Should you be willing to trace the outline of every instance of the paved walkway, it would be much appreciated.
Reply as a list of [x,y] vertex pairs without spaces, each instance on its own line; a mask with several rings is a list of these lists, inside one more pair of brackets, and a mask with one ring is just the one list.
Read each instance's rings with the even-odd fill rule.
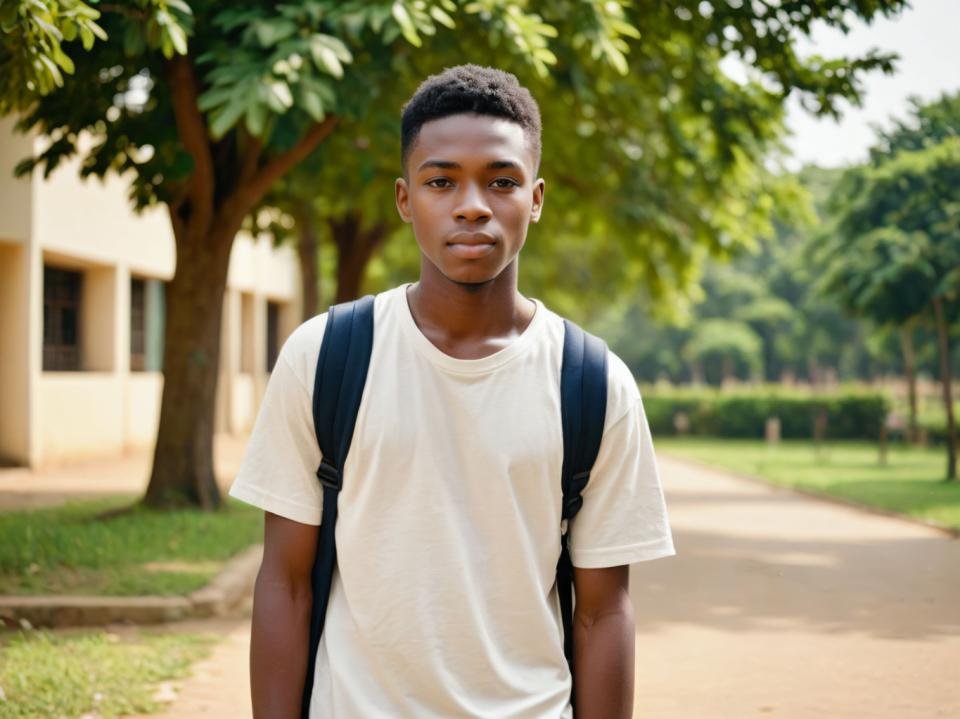
[[[72,462],[35,471],[24,468],[0,468],[0,511],[56,505],[68,500],[91,499],[121,494],[140,496],[146,489],[152,464],[152,451],[137,451],[119,458],[113,457]],[[221,487],[227,490],[239,467],[246,439],[225,435],[216,435],[214,445],[216,474]]]
[[677,718],[742,719],[750,717],[855,719],[925,719],[960,716],[960,541],[926,527],[816,500],[661,457],[661,464],[678,556],[636,567],[632,588],[637,619],[638,648],[636,717],[655,719]]

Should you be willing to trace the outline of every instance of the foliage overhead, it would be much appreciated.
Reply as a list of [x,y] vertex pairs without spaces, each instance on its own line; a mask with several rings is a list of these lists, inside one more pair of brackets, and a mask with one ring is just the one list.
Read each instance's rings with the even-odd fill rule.
[[[83,158],[83,174],[133,171],[133,199],[138,207],[176,199],[196,166],[177,136],[172,104],[156,84],[171,82],[170,59],[183,54],[196,62],[199,104],[209,136],[221,152],[242,154],[250,143],[263,144],[265,154],[287,150],[306,129],[331,113],[348,118],[399,113],[391,82],[409,92],[414,69],[437,68],[468,58],[510,68],[533,86],[550,112],[546,139],[554,160],[555,207],[570,210],[547,215],[543,234],[588,238],[568,260],[557,254],[564,247],[543,243],[561,271],[586,252],[591,267],[606,267],[622,288],[641,283],[655,296],[690,285],[702,254],[722,255],[763,229],[773,201],[758,160],[779,134],[783,99],[795,92],[812,112],[835,114],[839,98],[858,102],[864,70],[890,70],[893,57],[874,50],[859,58],[799,57],[793,34],[809,32],[814,21],[845,29],[854,16],[867,19],[900,11],[903,0],[800,0],[783,9],[763,3],[544,2],[535,7],[505,0],[377,2],[217,3],[206,1],[148,0],[96,6],[76,0],[8,0],[4,5],[4,48],[22,48],[38,22],[63,35],[61,69],[77,77],[54,93],[3,99],[26,113],[21,124],[51,138],[48,149],[18,167],[22,173],[39,164],[48,172],[77,149],[78,134],[86,130],[99,139]],[[3,56],[0,67],[23,71],[36,65],[20,51]],[[748,70],[743,81],[729,79],[719,64],[732,55]],[[556,272],[531,267],[535,285],[548,286]],[[620,248],[592,241],[600,234],[619,238]],[[578,206],[584,190],[603,201]],[[633,263],[610,262],[617,255],[647,258]],[[89,44],[91,35],[112,41]]]

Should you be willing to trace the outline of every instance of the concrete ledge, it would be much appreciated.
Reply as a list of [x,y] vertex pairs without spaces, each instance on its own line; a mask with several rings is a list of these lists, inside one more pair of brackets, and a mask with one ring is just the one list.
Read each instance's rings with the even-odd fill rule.
[[258,544],[250,547],[231,559],[222,571],[206,586],[192,593],[188,598],[192,608],[192,616],[218,616],[233,608],[246,596],[251,592],[262,560],[263,546]]
[[263,547],[259,544],[250,547],[228,561],[223,570],[206,586],[187,596],[145,596],[125,597],[103,596],[0,596],[0,623],[15,627],[25,625],[52,627],[83,626],[101,626],[113,623],[155,624],[195,617],[220,616],[237,605],[251,592],[261,562]]

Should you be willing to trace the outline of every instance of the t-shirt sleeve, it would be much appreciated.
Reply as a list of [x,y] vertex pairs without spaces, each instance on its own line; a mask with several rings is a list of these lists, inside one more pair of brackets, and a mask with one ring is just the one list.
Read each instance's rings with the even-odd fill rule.
[[305,524],[320,525],[322,513],[322,488],[316,476],[321,457],[313,427],[311,392],[305,383],[301,357],[290,354],[298,344],[298,337],[292,337],[281,350],[269,379],[239,471],[229,491],[229,495],[267,511]]
[[669,556],[675,553],[665,500],[659,476],[651,434],[638,389],[626,365],[612,352],[607,420],[598,455],[583,495],[583,505],[569,524],[572,565],[582,568],[598,568],[624,565]]

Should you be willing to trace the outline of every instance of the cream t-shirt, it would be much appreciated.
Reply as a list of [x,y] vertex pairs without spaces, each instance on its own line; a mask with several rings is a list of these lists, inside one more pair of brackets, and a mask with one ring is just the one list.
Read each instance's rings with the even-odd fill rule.
[[[559,390],[564,329],[562,319],[537,299],[534,317],[521,335],[501,350],[480,359],[454,359],[426,339],[414,321],[403,285],[375,295],[373,352],[339,499],[336,531],[338,559],[316,665],[310,718],[369,719],[376,717],[542,719],[569,718],[571,680],[563,652],[559,605],[554,585],[560,542],[562,438]],[[599,453],[578,514],[570,523],[572,562],[590,568],[623,565],[675,554],[649,428],[635,381],[623,361],[611,351],[605,429]],[[231,496],[299,522],[316,525],[321,522],[322,490],[315,473],[320,461],[311,414],[314,375],[327,315],[323,313],[301,324],[284,343],[271,376]]]

